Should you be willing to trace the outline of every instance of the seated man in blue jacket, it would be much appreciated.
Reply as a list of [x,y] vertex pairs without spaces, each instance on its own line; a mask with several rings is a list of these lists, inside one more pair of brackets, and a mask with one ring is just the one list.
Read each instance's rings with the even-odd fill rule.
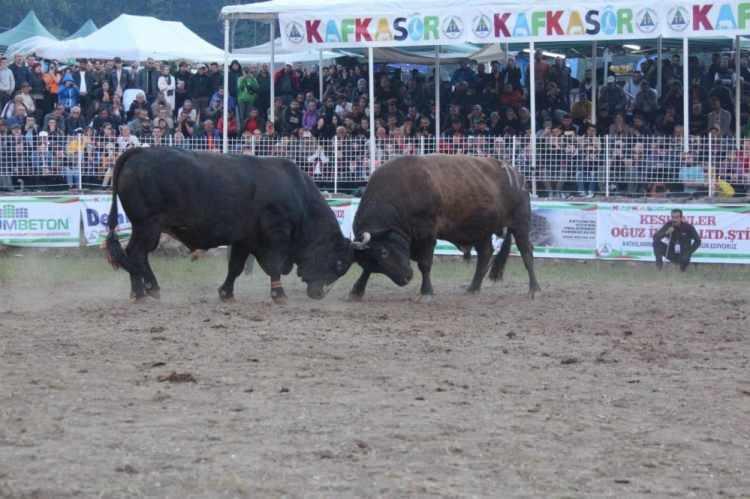
[[[685,271],[690,262],[691,255],[700,247],[701,243],[700,237],[694,226],[684,220],[682,210],[674,208],[671,212],[671,220],[664,225],[653,237],[653,246],[657,268],[661,271],[663,264],[663,258],[665,257],[671,262],[680,264],[680,270]],[[662,240],[668,238],[667,244]]]

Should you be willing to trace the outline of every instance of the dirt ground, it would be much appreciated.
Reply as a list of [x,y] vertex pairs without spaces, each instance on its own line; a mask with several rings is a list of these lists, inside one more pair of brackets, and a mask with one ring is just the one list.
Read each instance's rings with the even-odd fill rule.
[[127,275],[109,270],[100,258],[11,255],[0,258],[0,497],[158,497],[181,498],[247,497],[750,497],[750,288],[750,271],[702,266],[684,275],[671,269],[657,276],[649,266],[537,262],[543,293],[530,302],[520,260],[511,259],[506,283],[486,286],[478,297],[463,294],[472,269],[454,261],[440,263],[435,272],[436,298],[430,303],[415,303],[418,281],[399,289],[383,278],[375,279],[361,305],[344,301],[356,273],[349,273],[323,302],[309,300],[296,276],[284,278],[291,304],[282,308],[269,303],[266,277],[259,274],[239,278],[236,305],[219,304],[216,288],[223,278],[224,257],[212,257],[190,264],[186,258],[158,259],[154,265],[162,285],[162,301],[129,304]]

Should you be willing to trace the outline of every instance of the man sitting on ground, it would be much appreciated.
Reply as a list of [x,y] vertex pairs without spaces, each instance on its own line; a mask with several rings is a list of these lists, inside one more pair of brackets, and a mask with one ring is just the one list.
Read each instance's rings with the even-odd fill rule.
[[[701,240],[699,235],[694,226],[688,223],[683,220],[683,212],[679,209],[673,209],[671,212],[671,221],[667,222],[653,237],[653,246],[657,268],[661,271],[663,264],[663,258],[665,257],[671,262],[680,264],[680,270],[685,271],[690,262],[691,255],[701,246]],[[668,243],[663,242],[664,238],[669,238]]]

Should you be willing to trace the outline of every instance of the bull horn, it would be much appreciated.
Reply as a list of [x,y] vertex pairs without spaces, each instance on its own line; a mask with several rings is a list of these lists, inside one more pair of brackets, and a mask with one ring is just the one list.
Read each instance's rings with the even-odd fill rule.
[[368,232],[364,232],[362,236],[362,240],[358,241],[356,240],[352,242],[352,247],[356,250],[362,250],[367,249],[367,246],[371,238],[371,234]]

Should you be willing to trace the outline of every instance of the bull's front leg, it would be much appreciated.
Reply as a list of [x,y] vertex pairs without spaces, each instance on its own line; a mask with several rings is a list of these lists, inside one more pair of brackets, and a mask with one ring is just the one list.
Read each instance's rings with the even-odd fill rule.
[[349,297],[351,301],[361,301],[364,295],[365,291],[371,272],[367,270],[364,270],[359,278],[355,283],[350,293]]
[[433,262],[434,252],[436,243],[436,239],[430,239],[415,243],[414,254],[418,267],[422,275],[422,281],[420,289],[420,293],[421,297],[431,297],[434,293],[434,292],[431,280],[431,270]]
[[492,240],[490,235],[475,246],[478,256],[477,261],[477,265],[473,279],[467,291],[469,293],[478,293],[481,289],[482,282],[488,270],[491,257],[492,257]]
[[283,255],[281,250],[275,250],[272,248],[256,255],[259,265],[270,278],[270,295],[274,303],[280,305],[285,305],[288,301],[288,299],[282,285],[281,278],[282,274],[287,273],[292,269],[287,258]]
[[229,253],[228,273],[224,282],[218,291],[221,301],[234,301],[234,284],[236,279],[242,272],[249,254],[249,247],[236,243],[231,245]]

